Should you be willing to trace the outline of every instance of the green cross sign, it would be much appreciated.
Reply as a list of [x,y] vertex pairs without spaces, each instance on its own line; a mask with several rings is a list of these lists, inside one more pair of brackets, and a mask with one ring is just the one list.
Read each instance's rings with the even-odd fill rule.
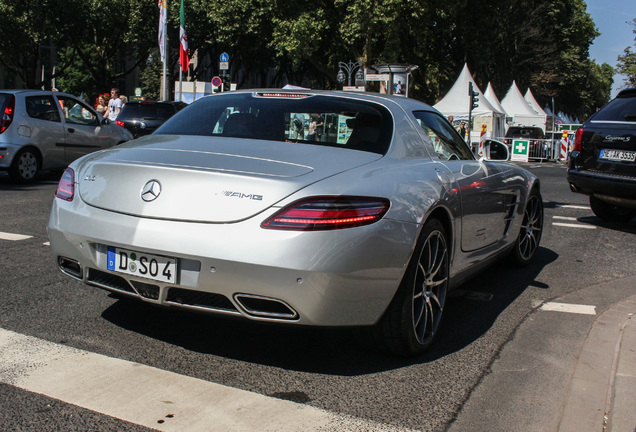
[[525,140],[513,140],[511,160],[514,161],[523,161],[527,162],[529,157],[529,141]]

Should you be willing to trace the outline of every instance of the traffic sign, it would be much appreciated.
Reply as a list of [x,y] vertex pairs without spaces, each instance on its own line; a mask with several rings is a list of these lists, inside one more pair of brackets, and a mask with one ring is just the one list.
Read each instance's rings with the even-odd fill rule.
[[366,74],[366,78],[365,76],[366,81],[389,81],[390,79],[390,74]]
[[525,140],[513,140],[512,148],[511,161],[521,161],[528,162],[529,158],[529,141]]
[[228,70],[229,68],[229,62],[219,62],[219,69],[222,70]]
[[222,83],[222,79],[218,76],[216,76],[212,78],[212,86],[215,87],[220,87]]
[[225,52],[221,54],[219,58],[220,62],[229,62],[229,55]]

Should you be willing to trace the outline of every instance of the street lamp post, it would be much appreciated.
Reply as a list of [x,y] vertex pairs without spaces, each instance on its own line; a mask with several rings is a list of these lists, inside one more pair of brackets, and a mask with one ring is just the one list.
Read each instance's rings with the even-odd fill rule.
[[361,68],[363,64],[359,61],[354,62],[350,61],[349,63],[339,62],[339,67],[340,69],[337,75],[337,79],[340,84],[344,84],[345,80],[345,75],[344,71],[346,71],[348,76],[348,86],[351,86],[351,80],[354,72],[357,68],[359,70],[355,75],[356,80],[360,80],[363,76]]

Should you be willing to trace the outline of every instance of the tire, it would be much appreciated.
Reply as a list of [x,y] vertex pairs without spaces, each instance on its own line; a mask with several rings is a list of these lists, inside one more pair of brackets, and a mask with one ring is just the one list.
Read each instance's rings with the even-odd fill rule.
[[532,261],[539,247],[543,228],[544,211],[542,198],[537,189],[533,189],[528,197],[524,211],[523,218],[519,233],[513,248],[510,254],[510,258],[513,265],[520,266],[526,266]]
[[27,148],[18,151],[14,158],[9,171],[9,174],[13,181],[20,183],[28,183],[34,181],[39,174],[41,163],[39,155],[35,150]]
[[592,196],[590,196],[590,205],[595,215],[601,219],[608,222],[627,222],[636,216],[636,210],[628,208],[613,205]]
[[376,346],[399,355],[413,355],[423,352],[432,344],[438,333],[446,299],[449,281],[449,251],[446,231],[441,223],[435,218],[426,222],[397,293],[379,323],[371,329]]

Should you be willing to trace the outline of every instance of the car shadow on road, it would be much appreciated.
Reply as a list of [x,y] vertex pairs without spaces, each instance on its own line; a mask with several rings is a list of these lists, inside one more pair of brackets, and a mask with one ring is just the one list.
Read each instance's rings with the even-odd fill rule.
[[522,293],[529,287],[548,289],[548,287],[535,281],[542,268],[555,260],[557,256],[554,252],[545,248],[540,248],[534,262],[525,268],[511,268],[502,264],[496,264],[462,286],[458,295],[449,296],[442,328],[435,344],[424,354],[412,358],[398,357],[377,350],[359,341],[358,330],[335,328],[331,329],[287,326],[252,322],[242,319],[224,318],[186,311],[156,307],[139,301],[123,299],[116,302],[103,312],[103,318],[121,327],[176,346],[198,353],[218,356],[246,362],[303,372],[343,376],[353,376],[371,374],[400,368],[411,365],[431,362],[463,349],[484,335],[492,326],[502,312]]

